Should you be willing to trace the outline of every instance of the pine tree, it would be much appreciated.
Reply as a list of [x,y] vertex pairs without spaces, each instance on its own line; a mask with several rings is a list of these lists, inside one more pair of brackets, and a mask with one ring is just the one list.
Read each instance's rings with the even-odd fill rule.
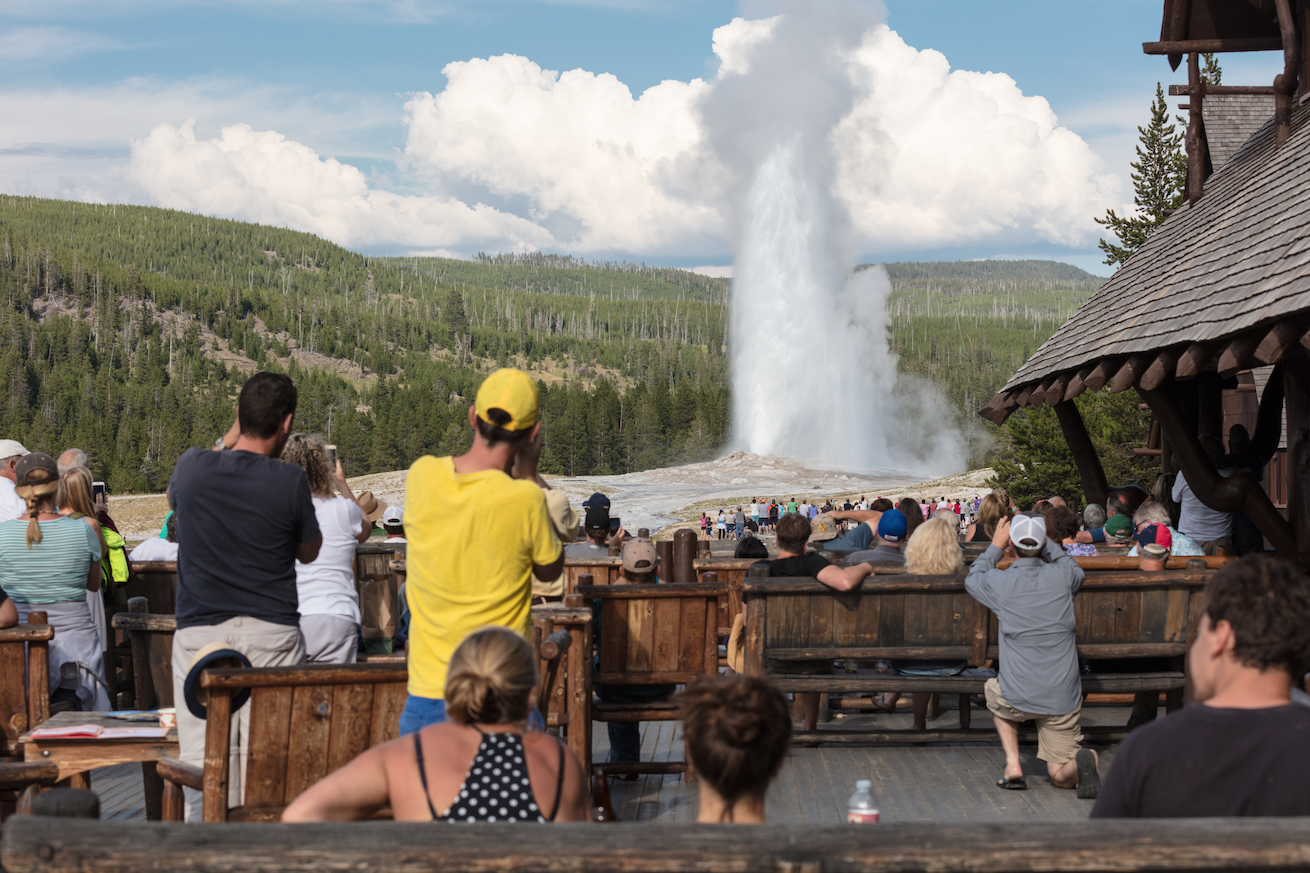
[[1222,78],[1222,72],[1215,53],[1202,53],[1204,64],[1201,71],[1201,78],[1208,84],[1217,86],[1221,84]]
[[1118,237],[1119,245],[1100,239],[1099,248],[1107,254],[1104,263],[1111,265],[1123,264],[1165,220],[1167,213],[1181,205],[1187,170],[1187,159],[1182,147],[1185,132],[1176,130],[1170,118],[1162,87],[1158,84],[1150,121],[1146,127],[1138,127],[1140,143],[1136,148],[1137,160],[1131,164],[1135,195],[1136,216],[1120,216],[1111,208],[1104,217],[1093,220],[1109,229]]

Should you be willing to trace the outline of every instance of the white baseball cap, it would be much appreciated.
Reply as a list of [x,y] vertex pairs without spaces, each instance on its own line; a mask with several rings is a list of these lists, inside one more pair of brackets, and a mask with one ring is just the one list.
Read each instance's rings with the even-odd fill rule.
[[1045,521],[1041,516],[1027,513],[1020,513],[1015,516],[1011,523],[1009,534],[1012,543],[1023,548],[1037,548],[1043,546],[1046,540],[1046,526]]
[[403,509],[399,506],[389,506],[382,515],[381,521],[384,526],[390,525],[394,526],[403,524]]
[[30,453],[22,444],[15,440],[9,439],[0,439],[0,459],[6,459],[17,456],[24,456]]

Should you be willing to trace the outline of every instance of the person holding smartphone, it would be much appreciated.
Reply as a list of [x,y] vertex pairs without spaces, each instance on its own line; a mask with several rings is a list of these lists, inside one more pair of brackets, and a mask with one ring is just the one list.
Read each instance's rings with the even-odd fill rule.
[[610,515],[611,503],[607,495],[597,492],[584,502],[585,516],[583,529],[587,538],[585,542],[569,544],[564,551],[567,558],[609,557],[611,549],[619,549],[627,535],[621,525],[621,520]]

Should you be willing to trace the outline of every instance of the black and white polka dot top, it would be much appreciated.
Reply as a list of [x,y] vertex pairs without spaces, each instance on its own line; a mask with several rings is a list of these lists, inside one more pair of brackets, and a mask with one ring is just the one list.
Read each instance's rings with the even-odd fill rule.
[[422,750],[418,732],[414,736],[418,768],[429,809],[435,821],[462,822],[545,822],[554,820],[561,798],[565,760],[563,743],[559,747],[560,752],[557,784],[550,816],[545,818],[535,800],[530,783],[522,739],[519,734],[506,732],[488,733],[479,730],[482,739],[463,784],[450,807],[444,814],[438,815],[432,804],[427,782]]

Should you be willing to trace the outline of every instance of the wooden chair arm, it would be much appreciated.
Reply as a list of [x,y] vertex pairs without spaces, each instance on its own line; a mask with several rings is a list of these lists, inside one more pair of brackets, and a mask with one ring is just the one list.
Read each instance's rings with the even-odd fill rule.
[[160,778],[178,785],[198,790],[203,790],[203,768],[184,763],[174,758],[162,758],[156,764],[156,772]]
[[175,633],[177,629],[175,616],[171,615],[140,613],[121,611],[114,614],[111,622],[113,629],[149,632],[156,632]]
[[20,789],[32,784],[54,785],[59,780],[59,767],[54,761],[40,761],[38,762],[12,762],[0,763],[0,789]]
[[47,624],[24,624],[0,630],[0,642],[15,642],[20,641],[29,642],[51,641],[54,637],[54,628]]

